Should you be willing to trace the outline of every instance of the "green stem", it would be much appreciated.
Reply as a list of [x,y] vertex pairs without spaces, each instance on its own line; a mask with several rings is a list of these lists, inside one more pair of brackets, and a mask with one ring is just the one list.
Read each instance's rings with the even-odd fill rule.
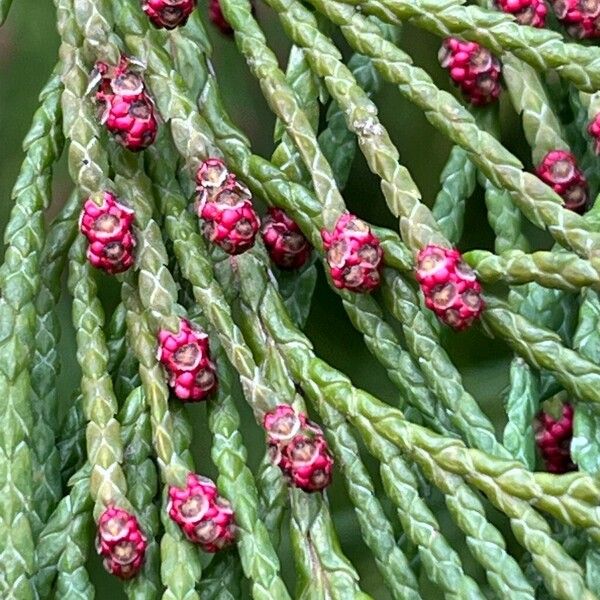
[[[355,155],[357,145],[356,136],[347,126],[343,108],[334,100],[329,106],[326,117],[327,127],[318,135],[318,140],[325,156],[332,168],[339,188],[343,190],[348,179]],[[356,53],[348,60],[348,67],[359,86],[370,96],[377,93],[381,85],[380,77],[371,60],[366,56]],[[376,22],[383,36],[390,41],[398,44],[400,28],[395,26],[390,26],[380,22]]]
[[239,529],[238,548],[243,569],[246,575],[252,582],[252,596],[258,600],[269,600],[273,598],[289,598],[289,594],[279,574],[279,560],[270,542],[268,530],[258,517],[259,504],[256,486],[253,475],[247,465],[247,454],[239,430],[240,420],[231,395],[231,373],[224,361],[219,361],[219,390],[217,398],[209,403],[209,427],[213,435],[212,457],[219,470],[218,487],[232,503]]
[[510,391],[506,403],[506,409],[508,422],[504,430],[503,441],[506,448],[513,456],[531,470],[535,469],[536,456],[535,451],[535,440],[533,426],[538,407],[538,401],[539,395],[537,379],[523,359],[517,357],[511,362],[510,373]]
[[3,500],[0,504],[0,559],[4,575],[0,583],[0,589],[5,597],[31,598],[33,593],[29,579],[35,569],[34,539],[47,515],[44,504],[53,502],[57,491],[43,485],[34,487],[32,479],[33,470],[38,471],[37,446],[32,453],[31,443],[34,424],[34,410],[31,405],[31,388],[29,372],[35,347],[35,329],[36,319],[35,300],[40,288],[40,255],[44,242],[43,210],[49,205],[51,197],[52,167],[62,150],[60,99],[61,85],[57,75],[53,75],[40,94],[40,106],[34,116],[31,128],[22,146],[26,154],[11,196],[14,203],[4,236],[6,247],[3,264],[0,268],[0,317],[4,330],[0,344],[0,424],[2,432],[0,436],[0,491]]
[[152,600],[159,597],[160,588],[158,545],[155,538],[158,533],[159,517],[157,508],[154,502],[158,487],[156,467],[152,459],[153,450],[152,443],[152,430],[150,417],[142,388],[137,386],[127,397],[119,413],[125,451],[124,470],[128,485],[130,501],[135,510],[148,541],[143,569],[135,578],[125,585],[129,599]]
[[123,460],[123,448],[120,437],[120,425],[116,418],[118,408],[111,380],[107,370],[107,360],[108,352],[103,331],[104,315],[102,307],[97,295],[97,290],[85,252],[86,242],[81,235],[73,245],[70,255],[69,287],[73,297],[72,317],[77,339],[77,358],[82,372],[81,387],[84,403],[84,412],[88,421],[86,432],[88,457],[92,470],[90,478],[90,493],[95,503],[94,515],[96,520],[106,507],[112,504],[128,509],[130,505],[126,498],[127,486],[121,464]]
[[546,154],[552,150],[569,150],[561,124],[552,108],[552,102],[547,93],[541,78],[533,68],[511,54],[505,53],[502,57],[502,72],[514,109],[521,115],[525,136],[531,149],[534,167],[539,165]]
[[[317,130],[319,123],[319,117],[320,109],[319,96],[321,92],[317,78],[311,73],[304,51],[297,46],[293,46],[290,50],[286,72],[286,80],[298,99],[299,105],[309,120],[313,131]],[[298,151],[288,133],[284,131],[284,124],[277,120],[275,128],[275,140],[279,140],[279,144],[274,151],[271,160],[291,181],[310,181],[310,175],[307,170]]]
[[[586,472],[595,475],[600,471],[600,412],[597,407],[580,403],[576,408],[573,426],[573,439],[571,445],[571,455],[580,468]],[[600,299],[597,292],[588,289],[583,291],[578,323],[573,342],[573,346],[581,355],[597,364],[600,359]]]
[[242,576],[240,562],[237,556],[231,552],[220,552],[212,561],[203,574],[202,579],[199,584],[199,590],[202,600],[239,600],[242,596],[240,581]]
[[81,194],[91,195],[101,190],[110,188],[108,177],[108,158],[102,144],[99,124],[92,104],[86,95],[91,65],[85,62],[82,49],[83,37],[76,20],[72,0],[55,0],[58,19],[57,23],[61,41],[60,54],[63,66],[61,79],[65,88],[61,98],[63,117],[63,131],[69,142],[68,153],[69,173],[78,186]]
[[485,199],[487,210],[489,223],[495,235],[495,250],[498,254],[515,249],[514,250],[526,251],[529,246],[528,242],[522,232],[522,223],[521,214],[518,209],[512,201],[509,193],[495,186],[488,179],[484,178],[482,183],[485,190]]
[[452,149],[440,176],[441,188],[437,195],[432,208],[432,213],[441,231],[452,244],[457,244],[462,236],[466,201],[470,198],[474,191],[476,183],[476,170],[467,153],[462,147],[455,145]]
[[60,471],[63,489],[71,478],[83,465],[86,459],[86,420],[83,409],[83,398],[80,394],[76,394],[72,399],[71,403],[63,420],[56,442],[60,458]]
[[476,250],[465,253],[462,258],[475,269],[480,280],[484,283],[492,284],[500,281],[510,286],[535,282],[545,287],[575,292],[585,287],[591,287],[600,289],[600,274],[591,263],[572,253],[564,252],[537,251],[530,254],[516,249],[505,251],[498,255],[482,250]]
[[340,292],[344,307],[355,328],[363,334],[365,342],[371,352],[386,370],[389,378],[409,404],[414,407],[429,426],[438,431],[447,435],[455,435],[451,417],[428,383],[420,360],[402,347],[399,337],[391,326],[385,321],[382,310],[376,301],[368,295],[361,295],[350,292]]
[[[91,535],[93,522],[92,517],[93,502],[89,494],[89,479],[91,471],[90,467],[88,463],[73,476],[70,483],[72,487],[68,495],[62,498],[39,536],[37,547],[38,569],[34,579],[35,586],[40,598],[50,598],[53,583],[60,569],[64,571],[65,566],[75,567],[77,586],[72,586],[91,594],[93,591],[86,572],[81,563],[77,564],[73,562],[76,554],[81,552],[80,556],[86,557],[88,542]],[[70,553],[63,558],[68,547]]]
[[79,200],[75,192],[70,197],[50,226],[40,259],[40,288],[35,302],[36,312],[35,347],[32,360],[31,373],[32,410],[34,417],[32,440],[34,481],[33,500],[34,510],[42,524],[46,523],[62,495],[60,455],[56,443],[56,434],[58,430],[58,393],[56,385],[60,368],[60,358],[58,348],[60,336],[60,324],[56,313],[61,291],[61,278],[67,258],[68,250],[76,234],[79,209]]
[[279,547],[281,540],[281,531],[283,520],[287,513],[287,495],[288,488],[278,468],[274,466],[267,452],[262,460],[256,476],[256,484],[259,497],[259,515],[266,527],[273,545],[275,548]]
[[[293,46],[290,51],[286,73],[286,79],[296,95],[302,109],[310,120],[313,131],[317,132],[319,124],[320,107],[319,98],[322,93],[320,83],[311,71],[304,52],[300,47]],[[308,317],[317,276],[317,268],[312,260],[305,267],[292,273],[282,271],[277,275],[282,295],[286,300],[286,304],[292,307],[296,322],[303,325]],[[310,177],[299,153],[288,133],[284,129],[282,122],[277,120],[275,128],[275,139],[280,141],[271,158],[273,164],[281,169],[291,181],[307,183],[307,188],[311,188]]]
[[512,311],[502,302],[492,297],[486,297],[486,308],[482,319],[492,332],[502,337],[516,353],[523,357],[529,364],[539,369],[546,369],[552,373],[562,385],[578,399],[596,404],[600,402],[600,391],[596,383],[600,375],[600,367],[564,345],[559,335],[553,331],[537,325]]
[[106,328],[106,340],[109,353],[108,365],[108,369],[112,376],[114,377],[118,367],[124,359],[126,351],[126,309],[123,303],[119,303],[113,312]]

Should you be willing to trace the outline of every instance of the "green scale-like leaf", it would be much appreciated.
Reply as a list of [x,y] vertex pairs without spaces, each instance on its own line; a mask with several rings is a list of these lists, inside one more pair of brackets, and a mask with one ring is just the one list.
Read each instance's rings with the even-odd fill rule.
[[[575,408],[575,414],[573,424],[573,438],[571,444],[571,456],[581,469],[596,476],[600,470],[600,413],[595,406],[578,403]],[[599,332],[600,302],[597,292],[585,289],[579,313],[579,320],[573,343],[582,355],[596,363],[600,357],[600,337]],[[600,565],[600,545],[596,542],[589,545],[585,555],[586,583],[597,596],[600,592],[600,581],[598,577],[598,569]]]
[[440,176],[441,188],[437,195],[432,208],[432,213],[441,231],[452,244],[458,244],[462,235],[466,200],[473,194],[476,183],[476,170],[466,151],[459,146],[454,146],[452,149]]
[[55,481],[42,481],[40,486],[34,485],[32,475],[39,472],[39,446],[30,448],[35,423],[40,418],[38,406],[34,412],[31,405],[30,370],[35,344],[34,338],[36,321],[35,300],[40,288],[40,256],[44,242],[43,210],[49,205],[51,196],[52,167],[62,150],[60,98],[61,87],[58,75],[53,75],[40,95],[41,104],[34,117],[32,125],[22,147],[26,154],[12,193],[14,204],[5,232],[6,251],[0,273],[1,296],[0,301],[0,424],[2,431],[0,438],[0,490],[3,500],[0,504],[0,561],[3,566],[3,575],[0,579],[0,595],[24,599],[33,598],[33,590],[29,580],[35,568],[34,541],[49,513],[49,507],[59,499]]
[[505,304],[489,297],[483,319],[493,332],[502,336],[513,349],[534,367],[546,369],[551,372],[562,385],[579,399],[596,405],[600,400],[600,390],[598,390],[597,381],[600,374],[600,367],[583,356],[565,346],[559,335],[550,330],[539,326],[521,316],[510,311]]
[[545,287],[569,291],[576,291],[583,287],[600,287],[600,273],[594,268],[595,260],[591,263],[569,252],[559,252],[537,251],[529,254],[517,249],[503,251],[498,255],[482,250],[474,250],[464,254],[465,261],[476,269],[479,279],[485,283],[493,283],[501,281],[509,285],[517,285],[535,282]]
[[[339,188],[343,190],[348,179],[356,151],[357,143],[356,138],[352,130],[348,128],[345,117],[344,110],[336,101],[332,101],[327,111],[327,127],[318,135],[318,140],[325,156],[332,168]],[[367,57],[357,53],[350,58],[347,65],[358,85],[370,96],[378,92],[381,84],[380,77],[371,60]],[[398,42],[400,28],[378,23],[382,34],[390,41]]]
[[108,352],[103,332],[104,316],[101,304],[96,295],[96,286],[85,253],[85,243],[83,237],[79,237],[72,248],[69,280],[69,284],[73,299],[72,317],[77,337],[77,358],[82,370],[81,386],[84,412],[88,421],[86,431],[88,459],[92,468],[90,479],[90,492],[95,502],[95,515],[97,519],[107,505],[114,504],[126,508],[129,504],[126,498],[126,481],[122,470],[123,450],[120,438],[120,425],[116,418],[117,404],[111,380],[107,370],[107,360]]
[[[573,426],[573,439],[571,445],[571,453],[574,461],[585,471],[592,474],[597,474],[600,470],[600,411],[596,406],[579,403],[576,408]],[[574,340],[574,347],[586,358],[597,364],[600,360],[600,300],[597,292],[590,290],[585,290],[579,313],[579,321]]]
[[[32,438],[34,481],[38,483],[33,492],[34,507],[41,524],[45,523],[62,496],[61,473],[61,459],[56,437],[58,430],[58,396],[57,383],[60,366],[60,358],[58,348],[60,333],[59,319],[56,313],[61,290],[61,277],[67,258],[68,249],[72,243],[76,233],[77,221],[80,205],[77,195],[73,193],[63,207],[49,229],[46,241],[40,259],[40,288],[36,300],[36,316],[35,346],[31,369],[32,409],[34,416]],[[64,478],[69,479],[79,465]]]
[[138,387],[129,394],[119,414],[124,444],[124,470],[128,485],[130,499],[145,534],[149,542],[142,572],[127,585],[127,593],[129,598],[142,600],[158,598],[160,590],[158,545],[154,538],[158,532],[158,511],[154,501],[158,488],[156,467],[152,459],[152,434],[150,418],[142,388]]

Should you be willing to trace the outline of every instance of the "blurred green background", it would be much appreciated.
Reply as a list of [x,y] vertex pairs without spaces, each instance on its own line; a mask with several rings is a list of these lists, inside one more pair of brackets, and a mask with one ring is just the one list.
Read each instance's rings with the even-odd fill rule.
[[[56,60],[58,45],[54,9],[50,1],[16,0],[6,25],[0,29],[0,197],[0,223],[4,229],[11,206],[11,189],[22,159],[21,143],[37,104],[37,96]],[[398,395],[387,379],[384,370],[372,359],[343,312],[339,299],[329,289],[321,273],[307,330],[321,356],[351,376],[354,382],[391,404],[398,404]],[[375,99],[380,109],[381,116],[400,152],[401,157],[421,189],[425,202],[431,204],[439,187],[438,179],[451,145],[428,124],[421,112],[401,97],[393,86],[384,86]],[[214,63],[227,105],[235,120],[252,139],[255,152],[268,157],[273,149],[272,135],[274,120],[234,43],[209,27],[214,43]],[[479,328],[466,333],[446,336],[447,348],[464,375],[466,386],[501,427],[501,398],[507,383],[507,367],[510,357],[505,347],[484,336]],[[330,495],[332,509],[343,549],[359,570],[364,588],[376,598],[388,598],[361,539],[356,521],[338,476]],[[375,177],[369,173],[362,157],[358,156],[344,195],[350,208],[373,223],[395,227],[394,219],[388,213]],[[436,61],[439,40],[421,31],[405,28],[401,43],[419,65],[425,67],[440,85],[449,89],[446,75]],[[61,346],[63,365],[60,386],[64,409],[71,400],[72,387],[78,376],[68,302],[63,298],[60,309],[63,326]],[[463,248],[491,248],[493,240],[486,219],[481,195],[479,191],[469,202]],[[289,45],[272,13],[262,4],[257,7],[257,15],[283,67]],[[203,406],[190,409],[197,431],[195,452],[199,471],[214,473],[208,454]],[[434,504],[444,528],[464,558],[469,572],[480,580],[481,575],[468,555],[464,542],[450,522],[439,497],[434,495]],[[527,163],[528,158],[515,115],[503,109],[504,142]],[[120,586],[103,572],[96,557],[92,557],[90,569],[100,598],[121,598]],[[248,410],[242,407],[246,439],[254,466],[264,447],[262,437]],[[54,204],[49,214],[54,214],[71,189],[63,160],[56,175]],[[114,284],[106,278],[100,278],[100,290],[109,315],[118,295]],[[286,577],[294,582],[288,547],[285,541],[281,551]],[[200,0],[200,10],[206,12],[206,0]],[[340,42],[340,47],[347,58],[349,50]],[[437,598],[437,592],[431,588],[430,598]],[[376,467],[371,461],[370,466],[376,477]],[[390,517],[395,518],[387,503]]]

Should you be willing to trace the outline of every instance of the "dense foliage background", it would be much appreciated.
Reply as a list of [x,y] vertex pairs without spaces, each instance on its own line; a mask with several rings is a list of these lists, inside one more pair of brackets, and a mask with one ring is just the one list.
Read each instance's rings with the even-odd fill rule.
[[[0,224],[3,230],[10,210],[10,191],[22,158],[20,145],[37,104],[37,95],[54,63],[59,43],[52,3],[39,0],[15,0],[13,9],[5,26],[0,29]],[[369,357],[361,338],[354,330],[341,307],[341,300],[332,293],[321,274],[307,330],[321,357],[352,376],[354,383],[394,405],[397,393],[387,379],[383,368]],[[420,111],[402,98],[392,86],[383,86],[376,100],[394,142],[400,150],[403,163],[408,167],[423,193],[424,201],[430,204],[438,189],[438,178],[450,146],[427,122]],[[230,40],[211,29],[215,50],[215,66],[228,108],[237,122],[252,139],[256,153],[269,156],[273,148],[272,136],[274,119],[261,96],[256,81],[249,76],[246,65]],[[500,428],[502,394],[507,384],[507,365],[510,359],[506,347],[484,336],[479,327],[462,334],[446,333],[449,352],[463,373],[465,385]],[[331,490],[333,513],[344,551],[358,568],[365,590],[377,598],[387,598],[387,592],[378,586],[379,577],[363,545],[355,518],[341,483],[336,481]],[[359,153],[345,193],[347,205],[370,222],[395,227],[394,220],[387,210],[375,179],[368,170]],[[419,65],[426,67],[440,86],[449,89],[447,76],[437,63],[438,39],[423,32],[406,28],[401,42]],[[470,201],[462,249],[473,247],[491,248],[492,237],[479,191]],[[79,377],[75,356],[74,338],[67,306],[65,302],[61,308],[63,322],[61,391],[67,389],[66,383]],[[289,43],[279,30],[279,24],[266,6],[258,4],[257,14],[284,67]],[[529,166],[529,160],[515,115],[506,111],[503,120],[503,142]],[[441,498],[435,504],[441,523],[461,554],[468,572],[481,581],[481,575],[446,515]],[[94,556],[95,566],[90,569],[101,598],[121,598],[120,584],[104,572]],[[247,427],[256,435],[246,441],[256,463],[264,447],[262,434],[253,424],[252,416],[240,400]],[[63,158],[55,183],[54,212],[65,201],[70,189]],[[108,314],[115,307],[117,290],[108,278],[102,278],[100,291]],[[211,472],[210,460],[203,447],[194,449],[203,472]],[[191,408],[199,432],[204,427],[205,409],[201,406]],[[284,570],[288,578],[293,578],[289,553],[283,552]],[[72,400],[63,392],[63,409]],[[511,532],[503,531],[510,541]]]

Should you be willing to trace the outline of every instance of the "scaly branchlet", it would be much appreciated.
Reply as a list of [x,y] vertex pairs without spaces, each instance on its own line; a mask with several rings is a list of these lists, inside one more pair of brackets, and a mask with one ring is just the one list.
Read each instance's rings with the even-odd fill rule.
[[[37,474],[41,468],[39,452],[31,448],[34,423],[34,414],[29,400],[31,356],[34,350],[35,299],[41,285],[40,256],[44,239],[43,210],[48,207],[51,198],[52,166],[60,154],[62,146],[60,101],[61,89],[59,77],[54,74],[40,95],[41,103],[23,145],[26,155],[12,194],[14,205],[5,233],[6,250],[3,264],[0,269],[0,285],[2,292],[0,303],[0,317],[7,326],[0,345],[0,389],[4,399],[1,420],[3,431],[0,441],[0,469],[3,474],[0,485],[5,500],[0,511],[0,529],[2,536],[0,543],[0,558],[5,566],[5,574],[0,585],[7,596],[30,598],[33,592],[29,579],[34,571],[34,539],[48,515],[47,505],[55,503],[56,487],[34,486],[32,482],[33,470]],[[39,418],[38,405],[35,416]]]
[[[210,0],[209,19],[229,39],[213,49],[196,0],[55,0],[60,47],[57,63],[22,147],[25,155],[11,198],[0,267],[0,578],[1,597],[29,600],[40,597],[93,598],[96,578],[90,552],[97,552],[109,572],[123,579],[128,598],[286,599],[295,580],[297,596],[359,599],[381,596],[384,585],[392,599],[417,600],[431,594],[431,584],[447,599],[591,600],[600,594],[600,55],[597,47],[579,41],[597,34],[596,7],[574,1],[552,3],[570,42],[546,25],[547,6],[537,1],[480,1],[481,7],[460,0],[266,0],[282,28],[263,27],[264,13],[251,0]],[[452,145],[441,175],[421,171],[411,154],[428,142],[405,140],[397,148],[380,103],[383,81],[394,85]],[[235,114],[262,116],[240,124],[231,111],[230,54],[237,50],[276,119],[272,148],[254,145],[258,128],[271,127],[260,113],[235,105]],[[444,90],[398,43],[404,22],[444,38],[438,58],[471,107]],[[318,272],[322,267],[359,337],[345,331],[348,322],[332,319],[321,325],[323,307],[329,307]],[[459,366],[478,343],[494,377],[474,383]],[[344,364],[339,345],[363,340],[375,361]],[[52,175],[64,147],[73,189],[65,203]],[[469,198],[484,197],[488,225],[467,232]],[[398,222],[398,232],[364,220],[365,213],[385,223],[377,202]],[[370,172],[356,201],[357,161],[364,159]],[[59,376],[64,348],[80,371]],[[296,577],[290,578],[281,551],[288,539]],[[466,543],[462,553],[446,528],[447,516]],[[351,512],[341,514],[336,486],[343,485]],[[284,70],[279,35],[292,41]],[[194,468],[194,457],[205,470],[219,473],[216,483]],[[506,126],[518,122],[525,137],[507,136]],[[60,338],[65,309],[71,312],[72,327]],[[68,297],[62,296],[64,266],[69,265]],[[338,49],[338,28],[354,56]],[[12,0],[0,0],[1,25]],[[423,174],[440,183],[433,195]],[[365,383],[386,401],[360,388]]]
[[69,283],[73,299],[72,320],[76,331],[78,351],[77,356],[82,372],[81,388],[83,396],[84,410],[88,423],[86,432],[88,457],[91,465],[90,484],[90,493],[95,503],[95,515],[97,519],[106,507],[115,504],[124,508],[130,506],[126,497],[126,480],[122,469],[123,449],[120,437],[120,425],[116,418],[117,406],[112,383],[107,370],[107,347],[103,332],[104,318],[102,307],[96,293],[96,285],[93,279],[90,266],[85,258],[83,238],[79,238],[72,247],[70,264]]

